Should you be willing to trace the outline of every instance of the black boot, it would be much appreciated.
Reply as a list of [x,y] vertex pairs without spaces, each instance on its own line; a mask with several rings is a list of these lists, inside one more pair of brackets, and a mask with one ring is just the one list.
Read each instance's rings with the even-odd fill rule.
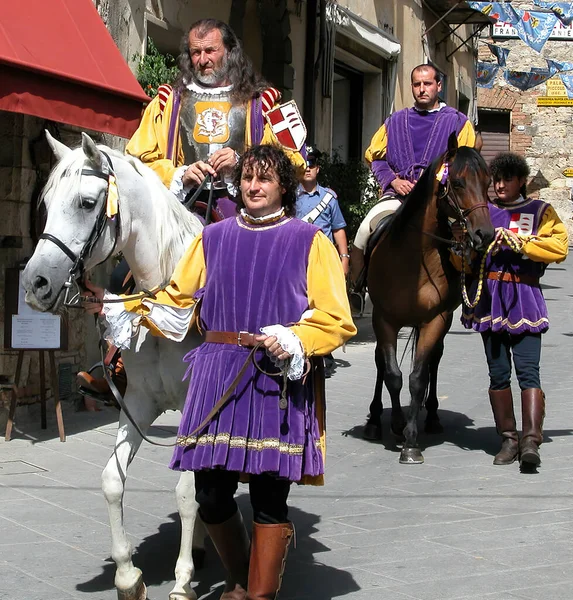
[[516,425],[511,388],[507,388],[502,390],[489,390],[490,401],[498,434],[502,437],[502,446],[500,452],[494,457],[493,465],[507,465],[511,464],[516,460],[519,450],[519,440]]
[[539,448],[543,439],[543,422],[545,414],[545,396],[542,390],[538,388],[532,388],[521,391],[522,410],[522,438],[520,452],[520,464],[530,465],[536,467],[540,465],[541,461],[539,453]]

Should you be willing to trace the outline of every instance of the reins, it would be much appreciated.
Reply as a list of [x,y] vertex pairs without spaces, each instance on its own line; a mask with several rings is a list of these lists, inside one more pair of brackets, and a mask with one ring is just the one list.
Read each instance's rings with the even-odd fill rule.
[[[495,238],[490,244],[484,253],[480,262],[480,265],[476,295],[473,301],[470,301],[466,285],[466,265],[467,267],[465,252],[462,255],[462,267],[461,290],[464,303],[467,307],[472,309],[476,307],[480,300],[486,275],[485,270],[485,265],[488,257],[499,243],[501,241]],[[514,252],[519,252],[519,248],[515,242],[504,230],[500,230],[500,233],[503,240]]]

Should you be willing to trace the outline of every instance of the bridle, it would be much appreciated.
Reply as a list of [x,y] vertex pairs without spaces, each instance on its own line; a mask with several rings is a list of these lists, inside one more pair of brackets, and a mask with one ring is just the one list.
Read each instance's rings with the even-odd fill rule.
[[426,235],[451,246],[460,248],[465,252],[468,232],[468,218],[471,213],[478,209],[488,209],[488,202],[480,202],[473,205],[466,209],[462,209],[457,195],[453,189],[449,177],[449,163],[445,161],[435,175],[438,182],[438,202],[445,200],[447,205],[453,212],[454,216],[448,216],[448,220],[450,227],[457,222],[461,227],[463,235],[463,241],[458,241],[454,239],[449,239],[424,231]]
[[[65,292],[63,303],[65,307],[81,308],[82,295],[77,280],[83,276],[85,269],[85,262],[90,258],[108,223],[115,223],[115,234],[113,246],[107,256],[97,264],[107,261],[114,254],[121,231],[120,214],[117,205],[119,199],[113,164],[108,154],[100,150],[108,163],[108,172],[82,168],[81,176],[97,177],[107,182],[106,196],[88,239],[79,253],[75,254],[67,245],[55,236],[49,233],[42,233],[38,238],[47,240],[56,245],[72,262],[72,266],[69,271],[68,278],[56,296],[56,302],[63,288]],[[110,209],[112,198],[115,202],[116,210]]]

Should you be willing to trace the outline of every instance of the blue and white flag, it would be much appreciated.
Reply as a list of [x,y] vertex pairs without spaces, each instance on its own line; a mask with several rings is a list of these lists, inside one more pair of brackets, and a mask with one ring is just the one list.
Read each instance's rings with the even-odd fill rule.
[[551,9],[555,15],[564,25],[569,26],[573,21],[573,2],[558,2],[547,0],[533,0],[533,2],[536,6]]
[[504,79],[511,85],[523,91],[530,89],[537,86],[551,78],[553,75],[549,69],[543,69],[533,68],[528,72],[517,71],[506,69],[504,73]]
[[558,74],[562,81],[567,91],[568,98],[573,99],[573,62],[561,62],[550,59],[546,59],[549,71],[551,72],[552,76]]
[[557,22],[557,17],[551,13],[545,13],[530,11],[522,11],[518,9],[514,9],[519,18],[517,22],[514,26],[519,37],[529,46],[538,52],[540,52],[552,32],[554,27]]
[[476,69],[476,82],[478,86],[486,88],[492,88],[495,82],[496,76],[499,71],[500,67],[496,64],[492,63],[480,62],[478,61]]
[[467,3],[471,8],[499,21],[514,25],[519,19],[519,17],[512,6],[507,2],[492,2],[470,1]]
[[491,52],[497,59],[498,65],[504,67],[506,66],[506,60],[511,50],[493,44],[487,43],[487,45]]

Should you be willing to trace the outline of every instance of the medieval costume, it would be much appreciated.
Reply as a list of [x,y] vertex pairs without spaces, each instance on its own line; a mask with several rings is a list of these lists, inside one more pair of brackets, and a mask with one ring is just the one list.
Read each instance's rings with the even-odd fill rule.
[[[239,156],[248,148],[257,144],[275,144],[281,146],[297,169],[305,169],[305,160],[296,148],[303,148],[304,136],[301,142],[289,147],[281,143],[273,131],[270,120],[266,118],[270,111],[278,105],[281,95],[275,88],[268,88],[251,100],[247,105],[233,104],[231,100],[232,86],[208,87],[191,82],[183,94],[169,86],[161,86],[158,94],[146,108],[139,127],[126,147],[126,153],[135,156],[156,172],[166,186],[182,201],[192,189],[184,187],[181,180],[188,165],[199,160],[206,161],[214,151],[231,146]],[[218,194],[217,205],[224,217],[235,216],[235,204],[229,200],[234,194],[229,181],[225,181],[224,192]]]
[[[505,244],[487,256],[483,272],[484,282],[482,294],[474,309],[464,308],[461,321],[465,327],[481,333],[488,363],[490,378],[490,399],[498,432],[503,440],[502,449],[495,458],[494,464],[511,464],[516,458],[520,449],[522,461],[529,452],[532,457],[528,462],[539,464],[538,446],[542,443],[542,427],[545,410],[545,397],[541,388],[539,369],[541,349],[541,336],[549,327],[547,308],[539,282],[547,264],[564,261],[568,252],[568,238],[566,228],[551,205],[539,200],[525,199],[521,196],[512,204],[490,204],[491,221],[495,228],[504,228],[517,234],[523,244],[518,252]],[[523,432],[519,443],[516,426],[510,382],[512,354],[517,377],[522,394]],[[474,280],[469,297],[476,297],[478,280]],[[475,264],[474,273],[480,268]]]
[[[248,474],[254,518],[248,589],[269,590],[253,597],[275,598],[288,546],[294,532],[288,520],[286,502],[291,482],[322,484],[325,454],[322,361],[313,362],[312,357],[330,353],[357,332],[351,318],[340,261],[334,245],[315,226],[284,215],[284,208],[277,213],[255,219],[245,213],[207,227],[194,241],[177,266],[169,286],[152,301],[134,301],[119,305],[107,304],[104,309],[116,339],[130,337],[119,332],[136,324],[146,325],[152,332],[178,341],[184,337],[193,319],[205,333],[205,342],[187,355],[189,388],[170,468],[195,471],[196,488],[202,517],[232,580],[225,592],[232,595],[234,582],[242,582],[245,565],[239,557],[247,555],[249,546],[233,496],[241,475]],[[262,351],[256,351],[225,405],[204,426],[200,425],[240,372],[259,332],[275,337],[292,357],[285,366]],[[278,366],[287,369],[281,376]]]
[[354,246],[363,251],[372,232],[383,217],[394,212],[400,205],[400,199],[390,184],[398,177],[415,183],[432,161],[447,150],[448,138],[453,131],[457,134],[459,146],[475,146],[475,133],[471,123],[464,114],[441,103],[438,108],[431,110],[420,110],[416,107],[406,108],[391,115],[373,137],[370,145],[365,154],[366,159],[381,188],[382,201],[374,206],[365,218],[359,228],[354,241]]

